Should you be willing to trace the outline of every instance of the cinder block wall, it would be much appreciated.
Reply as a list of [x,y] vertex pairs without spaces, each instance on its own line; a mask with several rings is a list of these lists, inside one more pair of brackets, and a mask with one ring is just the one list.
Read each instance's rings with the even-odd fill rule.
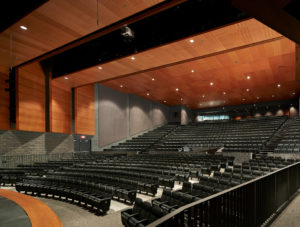
[[74,150],[73,136],[68,134],[54,133],[32,132],[26,131],[0,130],[0,155],[14,155],[37,154],[43,154],[66,153],[72,153]]

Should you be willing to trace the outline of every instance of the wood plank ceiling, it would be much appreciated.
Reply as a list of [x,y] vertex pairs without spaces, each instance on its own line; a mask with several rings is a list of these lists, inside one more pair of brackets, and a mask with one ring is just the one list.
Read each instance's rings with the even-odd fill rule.
[[[104,0],[98,1],[98,6],[96,0],[51,0],[46,3],[34,11],[0,34],[0,67],[7,69],[11,66],[15,66],[45,53],[99,29],[136,13],[163,1],[164,0],[117,0],[119,1]],[[20,26],[26,26],[27,30],[20,29]]]
[[300,84],[295,81],[295,44],[291,41],[254,19],[250,19],[192,37],[162,46],[124,58],[68,75],[66,79],[62,77],[54,79],[69,86],[76,87],[91,83],[98,82],[106,86],[128,93],[132,93],[148,99],[171,105],[184,105],[192,109],[263,102],[293,98],[300,94]]

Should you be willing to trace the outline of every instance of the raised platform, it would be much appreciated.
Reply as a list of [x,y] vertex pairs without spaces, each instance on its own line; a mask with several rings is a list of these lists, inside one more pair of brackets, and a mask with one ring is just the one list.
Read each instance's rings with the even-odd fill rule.
[[27,227],[61,227],[63,226],[61,222],[55,213],[44,203],[39,200],[29,196],[13,191],[0,189],[0,227],[9,227],[14,226]]

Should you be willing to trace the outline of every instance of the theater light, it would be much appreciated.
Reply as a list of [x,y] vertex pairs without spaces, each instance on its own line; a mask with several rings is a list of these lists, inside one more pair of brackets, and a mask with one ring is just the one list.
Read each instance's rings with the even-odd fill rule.
[[135,60],[135,57],[133,56],[132,55],[131,60]]
[[194,40],[192,39],[189,40],[190,43],[194,43]]
[[22,25],[23,26],[20,26],[21,29],[26,30],[27,30],[27,27]]
[[100,66],[97,68],[100,70],[103,68]]

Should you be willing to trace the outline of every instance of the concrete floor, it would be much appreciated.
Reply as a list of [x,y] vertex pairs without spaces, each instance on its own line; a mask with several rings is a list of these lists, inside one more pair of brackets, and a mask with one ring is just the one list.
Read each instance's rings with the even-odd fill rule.
[[298,190],[298,194],[292,201],[281,213],[270,226],[271,227],[300,227],[300,193]]

